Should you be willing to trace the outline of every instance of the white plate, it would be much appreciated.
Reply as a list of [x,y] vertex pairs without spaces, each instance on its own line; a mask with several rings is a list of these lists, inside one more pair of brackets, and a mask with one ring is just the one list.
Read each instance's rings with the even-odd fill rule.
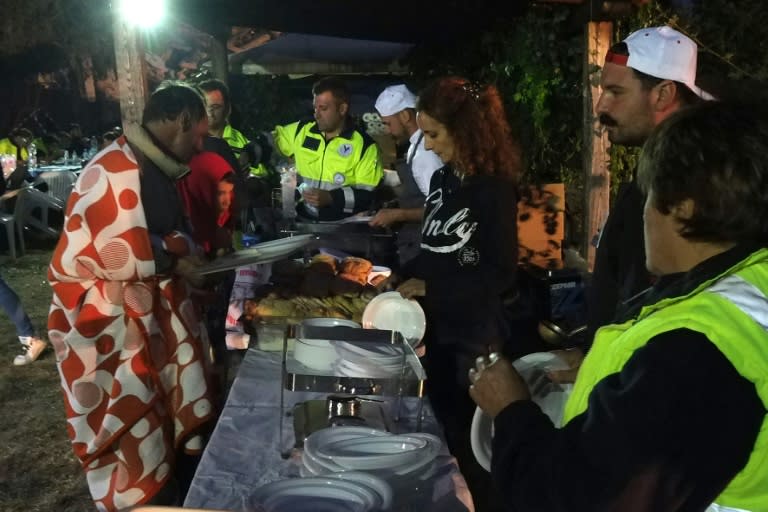
[[370,285],[374,279],[380,276],[391,277],[392,271],[389,267],[381,266],[373,266],[369,273],[367,281]]
[[[310,504],[318,505],[329,502],[341,506],[346,510],[361,512],[380,510],[384,499],[372,487],[350,480],[318,476],[313,477],[283,480],[270,483],[257,489],[252,498],[252,502],[260,504],[269,512],[292,512],[299,509],[311,511]],[[330,506],[326,510],[333,510]]]
[[[306,437],[304,444],[303,458],[305,466],[314,472],[327,472],[340,471],[344,469],[337,464],[329,460],[321,458],[318,454],[318,447],[331,443],[346,439],[376,436],[389,436],[393,434],[382,430],[365,427],[347,426],[342,426],[338,427],[330,427],[318,430]],[[320,468],[325,468],[325,471],[320,471]]]
[[[431,434],[423,433],[413,433],[409,436],[425,441],[426,445],[419,458],[410,464],[405,464],[391,468],[379,468],[365,471],[365,473],[376,475],[396,487],[401,487],[415,479],[428,479],[435,470],[435,459],[439,454],[442,447],[441,439]],[[324,475],[334,472],[347,471],[337,464],[328,459],[316,456],[314,446],[310,446],[308,451],[306,441],[302,459],[302,466],[299,473],[303,476]],[[363,439],[367,436],[352,432],[341,436],[330,436],[329,440],[345,438],[350,439]],[[377,435],[381,435],[382,431],[376,431]]]
[[426,329],[425,313],[417,301],[403,298],[399,292],[387,292],[374,297],[365,308],[362,318],[362,324],[364,328],[373,329],[391,330],[400,332],[412,347],[417,346],[422,339]]
[[338,354],[330,341],[326,340],[306,340],[296,339],[294,344],[293,355],[294,360],[309,368],[319,371],[330,371],[338,359]]
[[393,494],[391,486],[384,480],[376,476],[369,473],[353,471],[343,471],[345,472],[328,473],[327,477],[356,482],[360,485],[364,485],[374,491],[377,495],[381,497],[381,503],[379,508],[384,511],[389,510],[392,504]]
[[401,366],[404,364],[404,353],[402,349],[392,345],[387,345],[371,343],[369,348],[365,348],[348,342],[338,342],[334,345],[341,360],[361,365],[381,365],[386,367]]
[[343,224],[354,223],[364,223],[366,224],[372,220],[374,216],[368,215],[353,215],[340,220],[332,222],[333,223]]
[[351,320],[336,318],[313,318],[309,319],[306,319],[301,322],[301,326],[322,327],[336,327],[343,326],[341,327],[361,328],[360,324]]
[[332,461],[346,469],[357,470],[394,469],[404,466],[409,466],[422,459],[423,454],[427,452],[428,442],[422,438],[405,435],[392,435],[387,436],[363,437],[338,441],[319,446],[316,454],[323,459]]
[[336,375],[348,377],[365,378],[392,378],[401,374],[403,370],[403,364],[382,365],[371,362],[353,362],[346,360],[338,360],[332,365]]
[[[512,363],[515,368],[529,387],[532,399],[552,421],[556,427],[561,426],[563,409],[566,401],[572,389],[572,384],[564,385],[552,383],[546,376],[546,372],[551,371],[568,369],[566,362],[555,354],[551,352],[541,352],[530,354],[520,358]],[[493,432],[493,420],[478,407],[475,412],[470,432],[472,450],[479,464],[490,473]]]
[[204,275],[234,269],[243,266],[258,263],[268,263],[287,258],[297,251],[305,247],[312,241],[318,239],[317,235],[311,234],[304,234],[261,243],[216,259],[200,268],[197,274]]

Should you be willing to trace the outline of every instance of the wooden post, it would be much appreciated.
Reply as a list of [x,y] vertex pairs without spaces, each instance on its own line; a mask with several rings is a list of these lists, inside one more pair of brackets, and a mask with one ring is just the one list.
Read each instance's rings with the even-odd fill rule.
[[140,29],[127,23],[121,16],[117,8],[113,7],[112,11],[114,31],[114,41],[116,60],[116,70],[119,89],[122,121],[124,131],[131,124],[140,124],[144,108],[148,94],[145,67],[146,67]]
[[600,94],[599,81],[599,72],[612,41],[613,26],[612,22],[588,22],[586,36],[584,72],[584,146],[585,192],[585,253],[589,271],[593,269],[596,249],[595,244],[609,211],[610,193],[610,179],[608,150],[610,143],[605,132],[601,127],[595,113]]
[[228,54],[226,44],[214,35],[211,39],[210,54],[212,63],[213,75],[224,82],[228,84],[229,68]]

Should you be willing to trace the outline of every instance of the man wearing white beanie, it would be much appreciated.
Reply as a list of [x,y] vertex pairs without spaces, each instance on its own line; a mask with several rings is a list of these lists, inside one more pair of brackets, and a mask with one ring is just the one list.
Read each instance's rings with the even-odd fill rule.
[[433,173],[444,165],[441,159],[433,152],[424,147],[423,134],[416,123],[416,96],[403,84],[386,87],[377,99],[375,106],[389,132],[398,144],[410,143],[404,159],[397,164],[398,175],[402,184],[402,192],[398,198],[398,208],[387,208],[379,210],[370,222],[371,226],[386,226],[399,225],[397,236],[398,255],[400,266],[413,257],[419,252],[421,223],[424,209],[424,200],[429,191],[430,181]]

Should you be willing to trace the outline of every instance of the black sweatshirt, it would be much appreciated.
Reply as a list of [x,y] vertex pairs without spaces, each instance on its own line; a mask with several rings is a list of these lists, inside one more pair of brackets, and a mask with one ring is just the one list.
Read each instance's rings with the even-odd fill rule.
[[493,176],[468,176],[462,181],[446,166],[433,174],[423,220],[421,249],[418,255],[407,263],[403,271],[405,276],[423,279],[426,283],[426,295],[423,302],[426,313],[432,320],[452,324],[465,324],[485,318],[500,307],[502,295],[514,287],[517,264],[517,232],[516,219],[518,194],[515,184],[509,180]]
[[[678,329],[658,335],[634,353],[620,373],[608,376],[597,384],[591,394],[587,411],[558,430],[532,401],[519,401],[511,404],[496,417],[492,460],[494,481],[510,511],[529,511],[701,511],[714,501],[727,484],[746,464],[766,412],[753,384],[742,377],[720,351],[703,334],[686,329]],[[736,247],[703,263],[688,273],[660,280],[643,303],[655,303],[661,298],[685,294],[703,281],[719,274],[748,255],[753,248]],[[627,318],[635,314],[640,305],[624,314]]]

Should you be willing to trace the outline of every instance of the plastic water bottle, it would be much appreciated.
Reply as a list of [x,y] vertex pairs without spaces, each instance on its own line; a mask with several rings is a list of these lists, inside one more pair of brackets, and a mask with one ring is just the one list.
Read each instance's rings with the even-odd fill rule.
[[296,217],[295,191],[296,191],[297,179],[296,168],[293,166],[289,166],[280,168],[281,176],[281,194],[283,218],[288,219],[292,219]]
[[35,142],[31,142],[27,148],[28,156],[28,169],[35,169],[38,167],[37,154],[37,150]]
[[89,151],[88,158],[89,159],[93,158],[98,152],[99,150],[98,146],[98,142],[95,136],[90,138],[90,147]]

